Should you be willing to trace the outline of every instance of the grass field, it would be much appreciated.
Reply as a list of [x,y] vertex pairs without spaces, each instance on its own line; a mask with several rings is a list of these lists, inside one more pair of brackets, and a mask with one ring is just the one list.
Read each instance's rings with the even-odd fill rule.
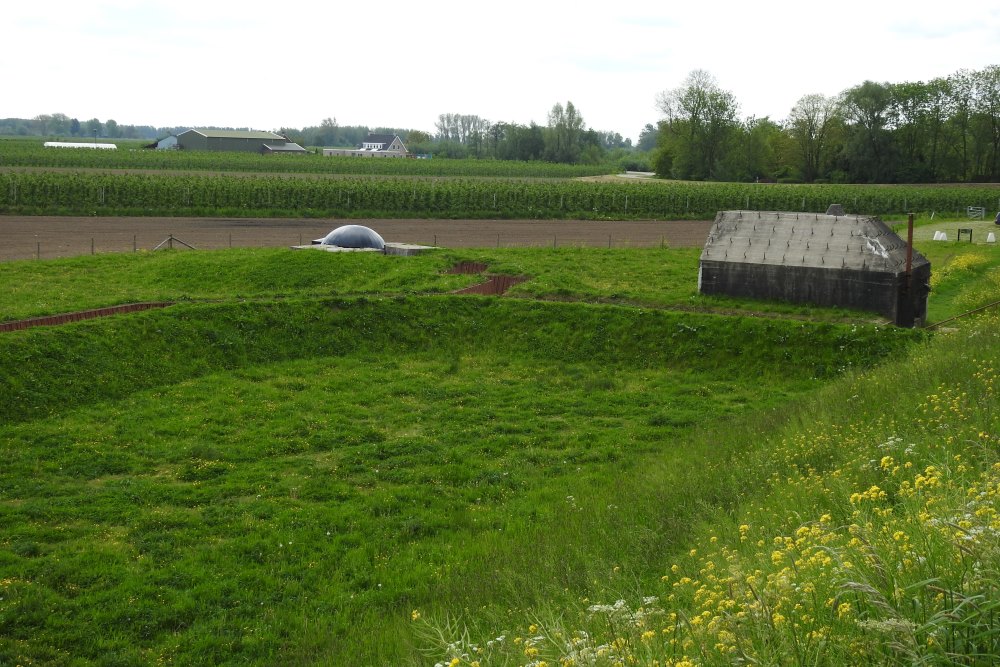
[[[501,274],[530,277],[510,292],[512,297],[630,304],[636,306],[781,313],[825,320],[872,321],[870,314],[783,304],[741,303],[721,298],[701,297],[697,292],[698,248],[638,248],[616,249],[567,247],[545,250],[534,248],[440,250],[410,258],[352,253],[335,255],[279,249],[243,249],[232,251],[109,254],[40,262],[32,260],[0,263],[0,281],[9,286],[0,305],[0,321],[11,320],[125,303],[149,301],[198,301],[243,298],[317,297],[335,295],[443,294],[482,281],[484,275]],[[448,271],[461,262],[480,262],[489,268],[481,275],[455,275]]]
[[359,160],[353,157],[325,156],[318,152],[290,155],[262,155],[254,152],[154,150],[142,148],[146,142],[116,140],[117,150],[68,149],[44,147],[44,140],[35,138],[0,137],[0,169],[43,168],[125,171],[212,173],[279,173],[287,175],[341,175],[443,177],[532,178],[570,178],[605,174],[616,169],[614,165],[571,165],[534,161],[530,162],[468,159],[399,159]]
[[[886,663],[893,640],[933,662],[998,655],[991,619],[1000,549],[994,529],[997,429],[992,365],[998,343],[992,318],[933,336],[872,324],[866,316],[751,303],[701,301],[693,292],[696,251],[566,249],[456,251],[415,258],[257,250],[105,256],[0,264],[3,320],[150,298],[180,302],[168,309],[0,335],[0,525],[0,664],[533,664],[731,664],[741,653],[769,664],[792,654],[815,664]],[[938,273],[931,299],[931,319],[996,298],[999,260],[993,247],[928,247]],[[455,261],[486,260],[492,272],[530,276],[510,298],[457,297],[446,293],[474,279],[445,273]],[[853,580],[819,558],[825,547],[860,565]],[[964,516],[969,489],[987,492]],[[851,536],[873,548],[855,557]]]

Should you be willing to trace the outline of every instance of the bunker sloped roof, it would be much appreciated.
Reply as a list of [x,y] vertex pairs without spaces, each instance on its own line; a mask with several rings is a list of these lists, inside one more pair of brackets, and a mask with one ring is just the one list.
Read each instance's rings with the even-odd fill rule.
[[[709,261],[858,270],[900,275],[906,272],[906,242],[877,217],[847,215],[841,216],[809,213],[742,211],[723,211],[718,213],[701,255],[701,261]],[[912,263],[913,268],[929,263],[922,255],[913,250]]]
[[382,237],[375,231],[367,227],[359,225],[344,225],[333,230],[321,240],[321,244],[336,246],[344,248],[371,248],[381,250],[386,246]]

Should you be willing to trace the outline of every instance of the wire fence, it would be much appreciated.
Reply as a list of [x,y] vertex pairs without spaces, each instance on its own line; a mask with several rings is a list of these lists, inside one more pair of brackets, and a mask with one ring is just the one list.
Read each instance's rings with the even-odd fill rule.
[[[455,248],[589,247],[594,248],[689,247],[703,246],[711,221],[654,222],[650,221],[414,221],[381,221],[373,226],[386,240],[419,245]],[[337,223],[321,227],[296,228],[239,226],[235,229],[176,225],[177,230],[163,224],[150,229],[147,224],[137,233],[86,231],[64,226],[58,228],[13,230],[0,227],[0,261],[59,258],[110,253],[133,253],[157,250],[213,250],[230,248],[287,247],[311,244],[314,239],[323,238]]]

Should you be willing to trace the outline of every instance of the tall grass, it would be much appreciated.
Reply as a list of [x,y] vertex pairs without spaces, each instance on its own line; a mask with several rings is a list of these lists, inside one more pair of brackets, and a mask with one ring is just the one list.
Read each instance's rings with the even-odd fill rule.
[[734,321],[713,316],[560,303],[528,302],[445,296],[432,298],[345,299],[188,305],[60,327],[44,327],[6,334],[0,341],[0,363],[5,369],[0,407],[9,420],[37,417],[75,405],[125,396],[132,391],[254,364],[305,358],[326,358],[359,354],[379,356],[431,349],[454,355],[470,349],[570,363],[593,363],[650,367],[666,365],[715,372],[721,378],[737,375],[769,376],[773,373],[808,378],[831,376],[850,366],[871,364],[919,336],[919,332],[873,326],[817,324],[748,318]]
[[[512,296],[763,315],[773,314],[831,321],[871,321],[871,314],[793,304],[704,297],[697,293],[697,248],[623,248],[609,249],[568,247],[555,249],[487,249],[443,250],[407,258],[368,253],[332,254],[284,249],[243,249],[216,251],[111,254],[42,261],[32,260],[0,263],[0,322],[131,302],[314,297],[340,295],[441,294],[482,281],[485,274],[508,274],[529,277],[510,292]],[[1000,256],[988,247],[962,244],[940,247],[929,242],[919,248],[929,253],[933,266],[934,289],[929,300],[930,322],[990,302]],[[485,263],[488,268],[483,275],[454,275],[447,271],[464,260]]]
[[[992,315],[970,321],[881,369],[838,380],[761,430],[714,433],[721,443],[744,442],[732,493],[741,500],[716,512],[670,552],[657,555],[662,581],[637,585],[623,577],[616,596],[535,607],[528,613],[481,628],[456,609],[414,614],[417,631],[436,660],[449,664],[681,665],[782,664],[991,664],[1000,659],[1000,632],[995,621],[1000,607],[1000,467],[997,402],[998,316]],[[642,476],[648,485],[660,483],[659,470]]]
[[[604,574],[617,562],[638,573],[641,564],[683,538],[706,509],[735,503],[729,478],[714,474],[733,451],[711,444],[681,446],[686,433],[709,421],[773,407],[820,384],[816,376],[870,363],[911,343],[911,332],[873,327],[720,318],[605,306],[439,296],[193,304],[117,318],[6,334],[0,339],[4,425],[0,431],[3,589],[0,602],[0,655],[5,661],[85,664],[179,662],[406,664],[422,662],[409,619],[412,609],[482,608],[486,618],[545,602],[555,590],[605,589]],[[645,468],[673,462],[656,504],[633,507],[622,501]],[[671,529],[648,529],[650,518],[670,515]]]
[[[996,501],[995,319],[933,337],[892,327],[714,315],[623,306],[402,293],[411,281],[433,291],[445,284],[436,264],[357,263],[352,273],[304,256],[294,275],[282,275],[279,254],[200,254],[32,263],[69,277],[93,271],[62,303],[80,303],[97,284],[158,290],[216,301],[0,335],[0,664],[81,665],[175,663],[404,665],[409,664],[657,664],[806,661],[827,664],[992,660]],[[611,269],[588,269],[583,251],[489,255],[511,272],[580,259],[578,292],[590,301],[630,286]],[[599,254],[624,266],[692,258],[643,252],[633,256]],[[972,268],[958,264],[939,284],[961,286]],[[36,294],[55,294],[58,281],[40,272]],[[677,269],[636,269],[667,279]],[[690,297],[690,287],[670,285],[679,300]],[[31,307],[28,288],[11,309]]]

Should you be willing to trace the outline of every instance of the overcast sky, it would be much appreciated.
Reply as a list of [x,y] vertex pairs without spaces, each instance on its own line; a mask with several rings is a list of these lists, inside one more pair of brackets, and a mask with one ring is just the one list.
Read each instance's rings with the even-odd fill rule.
[[543,123],[554,103],[572,101],[591,129],[618,132],[635,140],[644,124],[657,122],[656,93],[679,87],[691,70],[704,69],[737,98],[741,116],[768,116],[779,122],[805,94],[835,95],[866,80],[888,82],[921,81],[1000,63],[1000,3],[995,0],[842,0],[831,3],[773,0],[759,2],[639,0],[589,2],[429,0],[338,2],[303,0],[229,2],[181,0],[41,0],[4,4],[0,62],[4,91],[0,97],[0,117],[28,118],[53,113],[139,125],[248,127],[265,130],[312,126],[331,116],[341,124],[433,130],[439,113],[475,114],[494,122]]

